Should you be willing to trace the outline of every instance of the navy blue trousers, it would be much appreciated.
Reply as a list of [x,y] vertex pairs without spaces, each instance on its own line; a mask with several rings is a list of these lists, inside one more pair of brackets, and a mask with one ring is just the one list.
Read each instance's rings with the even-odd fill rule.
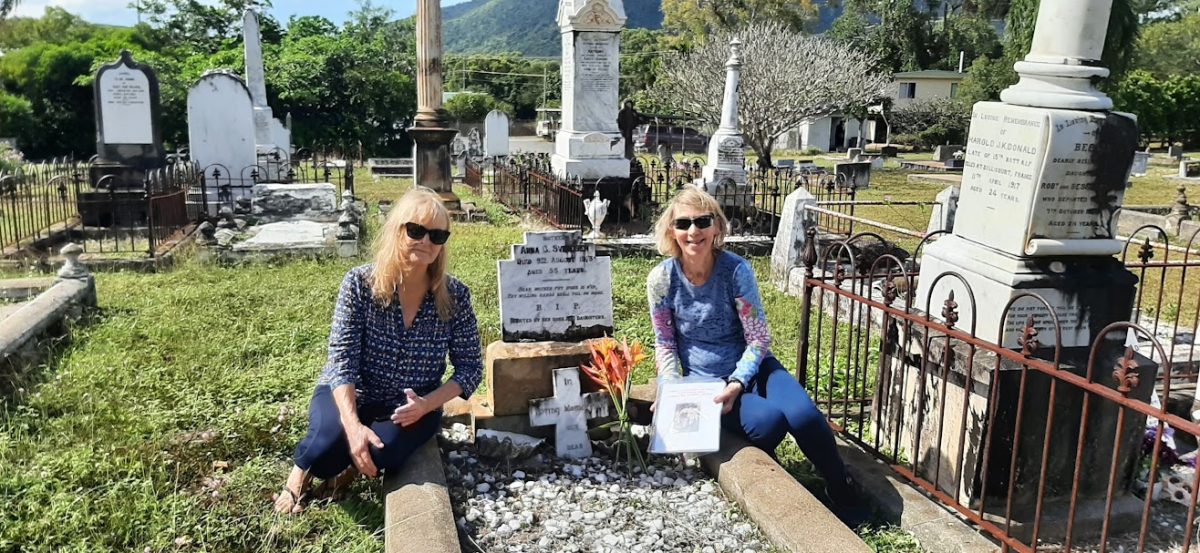
[[791,434],[804,454],[822,475],[831,491],[839,493],[846,484],[846,470],[837,449],[832,430],[803,387],[782,365],[774,356],[768,356],[761,364],[758,373],[735,403],[734,408],[722,418],[722,426],[741,430],[754,445],[771,454],[787,434]]
[[[328,386],[321,385],[316,387],[310,403],[309,429],[304,439],[297,445],[295,453],[295,464],[318,478],[327,479],[339,474],[351,465],[350,449],[340,419],[340,415]],[[398,470],[412,453],[434,435],[440,426],[441,410],[437,409],[425,416],[412,426],[402,428],[389,419],[396,405],[362,405],[357,410],[360,421],[371,428],[385,445],[382,449],[369,445],[370,454],[377,470]]]

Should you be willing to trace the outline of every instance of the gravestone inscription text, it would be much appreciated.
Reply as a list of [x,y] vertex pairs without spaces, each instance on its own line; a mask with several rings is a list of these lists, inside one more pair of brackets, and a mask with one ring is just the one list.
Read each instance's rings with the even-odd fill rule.
[[608,257],[596,257],[594,244],[583,242],[580,231],[526,232],[524,244],[513,245],[512,260],[499,260],[500,306],[502,337],[503,341],[542,340],[579,340],[609,335],[613,333],[611,262]]

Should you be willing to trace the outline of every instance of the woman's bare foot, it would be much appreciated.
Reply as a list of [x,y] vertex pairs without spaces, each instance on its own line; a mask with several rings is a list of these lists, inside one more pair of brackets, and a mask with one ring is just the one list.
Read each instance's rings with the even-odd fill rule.
[[303,503],[306,497],[311,478],[305,470],[294,466],[284,487],[275,498],[274,507],[275,512],[282,514],[297,514],[303,512],[304,508]]

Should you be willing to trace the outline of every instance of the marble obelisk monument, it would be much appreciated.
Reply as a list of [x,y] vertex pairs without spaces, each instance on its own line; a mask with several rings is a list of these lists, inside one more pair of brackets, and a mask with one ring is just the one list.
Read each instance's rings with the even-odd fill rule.
[[[949,277],[932,289],[937,275],[952,271],[962,275],[974,293],[978,337],[996,341],[1003,333],[1002,345],[1013,348],[1028,315],[1034,315],[1036,327],[1050,329],[1048,310],[1031,303],[1005,322],[999,319],[1008,300],[1021,292],[1035,292],[1052,304],[1060,322],[1063,347],[1087,346],[1108,323],[1130,320],[1136,279],[1114,256],[1123,246],[1116,238],[1116,212],[1120,208],[1139,133],[1133,115],[1111,112],[1112,101],[1095,87],[1096,80],[1109,74],[1100,63],[1112,0],[1042,0],[1030,54],[1015,66],[1021,81],[1001,93],[1002,102],[978,102],[973,109],[960,197],[953,233],[928,246],[922,260],[917,299],[923,309],[927,295],[932,291],[931,310],[937,312],[951,289],[959,288],[955,298],[960,308],[968,302],[962,286]],[[1046,332],[1043,341],[1053,340],[1053,332]]]
[[730,57],[725,65],[727,73],[722,104],[720,127],[713,133],[709,143],[707,162],[704,166],[700,183],[710,192],[714,192],[721,182],[729,178],[735,185],[745,185],[747,177],[745,169],[745,144],[740,129],[738,116],[739,100],[740,71],[743,64],[742,42],[736,37],[730,41]]
[[450,144],[457,132],[454,128],[447,128],[448,117],[442,103],[443,82],[442,67],[443,42],[442,37],[442,18],[439,0],[418,0],[416,16],[417,94],[418,103],[414,126],[407,130],[415,142],[414,160],[415,170],[415,184],[433,189],[440,195],[448,208],[455,212],[459,207],[459,200],[452,190]]
[[[258,14],[253,9],[247,8],[244,13],[243,22],[243,34],[245,61],[245,82],[250,94],[253,111],[256,155],[263,161],[274,154],[278,154],[283,162],[291,155],[290,130],[274,116],[267,99],[261,37]],[[280,169],[278,163],[265,163],[262,166],[270,172],[276,172]],[[280,175],[271,174],[264,176],[268,180],[275,180]],[[273,162],[281,160],[269,159]]]
[[551,160],[553,172],[562,177],[576,177],[589,180],[608,178],[628,179],[630,172],[630,161],[624,157],[624,141],[617,123],[619,108],[619,65],[620,33],[627,19],[622,0],[559,0],[557,19],[562,39],[562,125],[556,137],[555,150]]

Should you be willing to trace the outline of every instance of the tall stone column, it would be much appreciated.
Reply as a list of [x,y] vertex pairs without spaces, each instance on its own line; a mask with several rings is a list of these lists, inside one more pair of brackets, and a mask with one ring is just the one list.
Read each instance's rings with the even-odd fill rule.
[[1001,101],[1010,104],[1037,107],[1088,110],[1111,110],[1112,100],[1094,86],[1096,81],[1109,75],[1109,70],[1100,65],[1113,0],[1043,0],[1040,4],[1031,50],[1024,60],[1016,63],[1014,68],[1020,76],[1020,81],[1002,92]]
[[458,131],[447,127],[448,118],[442,103],[443,82],[442,47],[442,18],[439,0],[418,0],[416,17],[417,91],[418,104],[414,124],[408,131],[415,141],[414,162],[415,169],[414,176],[416,184],[435,190],[451,210],[459,209],[459,200],[452,190],[449,145]]
[[738,118],[739,102],[740,70],[743,64],[742,42],[736,37],[730,41],[730,56],[726,64],[727,73],[723,96],[720,126],[711,136],[708,147],[708,160],[702,171],[701,183],[709,192],[721,194],[726,191],[717,189],[722,181],[729,179],[735,185],[745,185],[747,178],[745,167],[745,144],[741,132]]

